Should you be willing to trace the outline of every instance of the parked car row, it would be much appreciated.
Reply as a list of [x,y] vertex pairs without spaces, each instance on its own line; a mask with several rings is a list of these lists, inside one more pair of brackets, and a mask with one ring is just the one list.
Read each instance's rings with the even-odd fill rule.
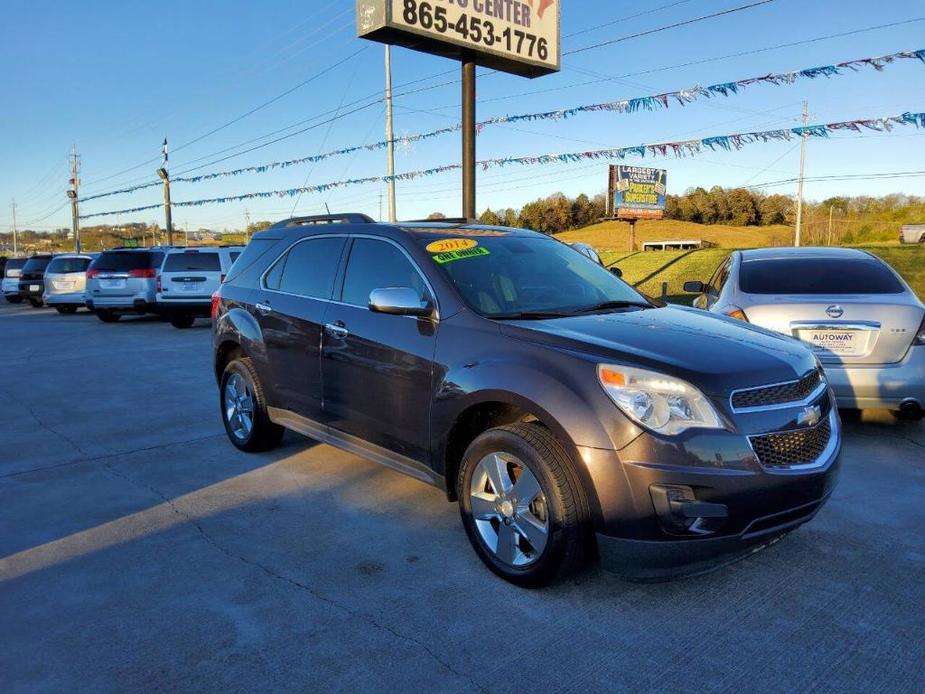
[[37,308],[45,305],[56,308],[60,313],[73,313],[85,306],[104,322],[116,322],[124,315],[158,314],[166,318],[177,328],[189,328],[197,317],[209,317],[212,296],[243,249],[239,247],[157,247],[153,248],[120,248],[93,254],[36,255],[26,259],[10,259],[5,265],[2,290],[9,303],[27,301]]

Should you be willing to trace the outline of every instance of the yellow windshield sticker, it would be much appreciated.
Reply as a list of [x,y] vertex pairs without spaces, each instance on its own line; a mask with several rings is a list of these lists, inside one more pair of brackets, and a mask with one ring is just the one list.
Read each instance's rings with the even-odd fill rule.
[[486,256],[491,253],[485,247],[475,247],[467,249],[436,254],[433,255],[433,260],[439,264],[444,264],[460,260],[478,257]]
[[427,245],[426,249],[429,253],[436,254],[448,253],[448,252],[468,250],[478,246],[478,242],[472,239],[454,238],[450,238],[433,242]]

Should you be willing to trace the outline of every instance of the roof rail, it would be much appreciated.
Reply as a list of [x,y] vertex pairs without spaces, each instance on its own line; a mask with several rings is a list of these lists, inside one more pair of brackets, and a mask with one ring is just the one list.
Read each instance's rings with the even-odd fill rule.
[[463,217],[456,217],[454,218],[426,219],[406,220],[399,222],[400,224],[419,223],[433,223],[438,224],[442,223],[447,224],[472,224],[476,223],[476,220],[470,219]]
[[341,223],[344,224],[371,224],[376,222],[370,217],[361,213],[343,213],[339,214],[331,214],[300,217],[293,217],[275,226],[293,227],[298,226]]

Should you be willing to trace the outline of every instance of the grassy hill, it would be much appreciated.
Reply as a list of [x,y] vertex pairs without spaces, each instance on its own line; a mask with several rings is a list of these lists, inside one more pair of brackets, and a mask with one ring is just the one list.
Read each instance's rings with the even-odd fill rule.
[[[704,240],[723,248],[741,248],[791,245],[793,238],[793,228],[784,225],[740,227],[721,225],[705,225],[674,220],[640,221],[636,226],[637,247],[648,241],[681,240]],[[557,238],[569,243],[580,242],[588,243],[603,251],[629,251],[629,224],[621,222],[607,221],[579,229],[558,234]]]

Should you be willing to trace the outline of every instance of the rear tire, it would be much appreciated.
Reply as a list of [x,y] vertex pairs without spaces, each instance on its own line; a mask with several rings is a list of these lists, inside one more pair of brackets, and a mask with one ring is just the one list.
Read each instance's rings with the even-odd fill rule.
[[65,305],[63,306],[59,306],[55,307],[57,311],[61,314],[69,315],[76,313],[78,307],[69,305]]
[[7,302],[11,304],[20,304],[22,301],[22,297],[17,295],[6,295],[5,297]]
[[914,412],[898,410],[892,410],[891,413],[893,417],[900,421],[915,422],[922,421],[925,417],[925,410],[919,410]]
[[578,571],[585,561],[590,543],[588,500],[585,491],[563,446],[548,429],[533,423],[520,423],[487,430],[474,440],[464,455],[457,481],[457,491],[463,525],[477,555],[492,572],[514,584],[530,588],[544,586]]
[[114,323],[120,321],[121,315],[108,310],[96,310],[96,315],[99,320],[105,323]]
[[44,303],[42,299],[38,299],[29,297],[29,302],[33,308],[39,308],[43,307]]
[[245,356],[231,361],[225,368],[222,376],[220,390],[220,409],[224,426],[229,439],[234,446],[245,452],[260,452],[270,450],[278,446],[285,432],[283,427],[273,423],[269,418],[264,391],[251,360]]
[[169,319],[169,321],[174,328],[181,329],[187,329],[192,327],[195,322],[195,316],[182,315],[180,316],[174,316]]

